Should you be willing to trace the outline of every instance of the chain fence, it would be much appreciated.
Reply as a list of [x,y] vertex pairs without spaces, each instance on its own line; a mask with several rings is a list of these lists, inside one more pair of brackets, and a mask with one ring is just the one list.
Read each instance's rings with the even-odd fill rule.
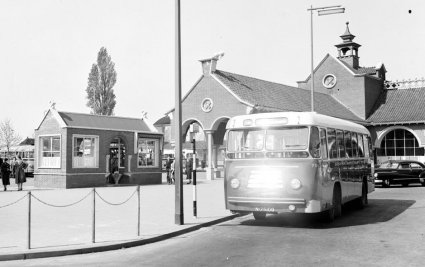
[[49,203],[38,196],[34,195],[33,191],[28,191],[28,193],[18,199],[4,205],[0,205],[0,209],[12,206],[16,204],[26,198],[28,198],[28,217],[27,240],[27,248],[31,250],[31,228],[32,214],[31,207],[32,209],[31,199],[34,199],[43,204],[50,207],[59,208],[63,208],[70,207],[76,205],[80,203],[91,196],[92,196],[92,243],[96,242],[95,238],[96,234],[96,196],[100,199],[105,203],[112,206],[118,206],[126,204],[128,202],[137,194],[138,200],[137,225],[137,235],[140,236],[140,186],[137,186],[133,193],[125,200],[121,202],[115,203],[107,200],[94,188],[84,196],[80,199],[74,202],[67,204],[60,205],[56,204]]

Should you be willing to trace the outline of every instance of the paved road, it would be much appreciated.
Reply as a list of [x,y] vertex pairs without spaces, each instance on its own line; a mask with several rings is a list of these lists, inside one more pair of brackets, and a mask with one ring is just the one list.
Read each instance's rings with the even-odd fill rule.
[[425,261],[424,245],[425,241],[425,197],[424,199],[425,187],[413,186],[407,188],[399,187],[392,187],[388,189],[378,188],[370,196],[369,206],[363,210],[346,209],[343,217],[330,224],[318,222],[314,216],[268,216],[264,222],[255,221],[251,214],[234,220],[158,243],[123,250],[83,255],[9,262],[2,262],[7,266],[177,266],[405,266],[423,266]]

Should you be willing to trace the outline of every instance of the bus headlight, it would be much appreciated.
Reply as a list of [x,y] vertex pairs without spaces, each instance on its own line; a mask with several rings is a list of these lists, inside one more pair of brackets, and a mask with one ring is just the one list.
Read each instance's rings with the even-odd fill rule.
[[302,186],[301,181],[298,179],[292,179],[290,183],[292,189],[297,190],[301,188]]
[[235,189],[239,188],[240,184],[240,183],[239,179],[235,178],[233,178],[230,182],[232,188]]

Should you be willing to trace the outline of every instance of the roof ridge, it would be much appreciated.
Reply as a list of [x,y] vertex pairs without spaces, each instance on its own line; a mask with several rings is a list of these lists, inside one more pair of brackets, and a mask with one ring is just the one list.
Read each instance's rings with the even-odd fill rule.
[[[305,89],[300,87],[296,87],[294,86],[288,85],[281,83],[269,81],[257,78],[244,75],[239,74],[226,71],[220,70],[216,70],[216,72],[218,71],[224,73],[224,74],[228,73],[229,74],[236,75],[248,78],[253,79],[260,81],[266,82],[271,84],[275,84],[277,85],[289,87],[295,89],[299,89],[305,91],[310,91],[310,89]],[[328,95],[325,93],[314,91],[315,94]]]
[[220,70],[216,70],[216,72],[219,71],[219,72],[231,74],[240,76],[248,78],[254,79],[265,82],[275,84],[282,85],[295,88],[296,89],[303,89],[298,87],[293,86],[280,83],[271,81],[269,81],[262,79],[254,77],[243,75],[239,74],[226,71]]
[[98,117],[113,118],[127,119],[142,120],[143,122],[143,118],[127,117],[111,115],[107,115],[91,114],[84,113],[78,112],[60,111],[56,111],[59,113],[66,113],[79,115],[94,116]]

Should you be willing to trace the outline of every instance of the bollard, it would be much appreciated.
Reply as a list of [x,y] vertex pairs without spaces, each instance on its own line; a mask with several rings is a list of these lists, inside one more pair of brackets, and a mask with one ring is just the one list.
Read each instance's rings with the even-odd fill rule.
[[96,219],[95,214],[95,209],[96,203],[95,205],[96,196],[96,192],[94,187],[93,189],[93,201],[92,218],[92,243],[95,243],[95,223]]
[[138,225],[137,223],[138,231],[138,236],[140,236],[140,186],[139,184],[137,188],[138,194]]
[[27,245],[28,249],[31,249],[31,191],[28,191],[28,239],[28,243]]

